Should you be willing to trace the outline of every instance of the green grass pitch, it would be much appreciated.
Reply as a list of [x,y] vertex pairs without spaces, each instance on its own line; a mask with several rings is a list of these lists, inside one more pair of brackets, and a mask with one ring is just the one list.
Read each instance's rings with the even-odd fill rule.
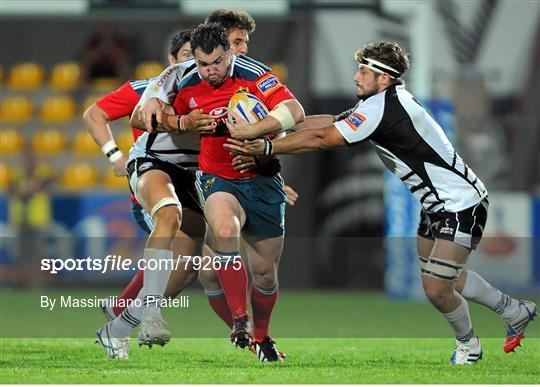
[[247,350],[234,349],[227,339],[228,330],[212,313],[200,291],[189,292],[190,308],[164,311],[164,315],[174,336],[166,347],[139,348],[133,338],[129,361],[109,360],[102,349],[93,341],[93,331],[105,321],[98,309],[56,309],[48,312],[39,307],[40,295],[58,297],[62,294],[80,297],[93,297],[94,291],[62,291],[24,292],[1,289],[1,300],[0,383],[268,383],[485,383],[493,384],[524,383],[532,384],[540,382],[540,327],[536,321],[528,329],[523,345],[516,353],[506,354],[502,351],[504,328],[496,315],[484,308],[472,305],[471,310],[475,330],[481,338],[485,358],[473,366],[452,367],[447,364],[453,348],[453,341],[445,321],[427,304],[389,300],[384,295],[349,292],[283,292],[273,318],[272,331],[280,350],[287,353],[287,359],[282,363],[262,364]]

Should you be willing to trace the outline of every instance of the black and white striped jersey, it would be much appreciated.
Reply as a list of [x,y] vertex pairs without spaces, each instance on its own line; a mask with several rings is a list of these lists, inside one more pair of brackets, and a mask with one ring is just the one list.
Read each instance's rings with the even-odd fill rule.
[[394,85],[381,92],[360,102],[347,117],[338,121],[334,124],[346,141],[351,144],[369,139],[384,164],[404,182],[426,211],[433,212],[458,212],[475,205],[488,194],[484,185],[457,153],[439,125],[403,85]]
[[[137,157],[150,157],[174,163],[189,169],[196,169],[198,165],[198,156],[200,152],[199,136],[194,134],[156,133],[150,134],[145,131],[137,140],[134,144],[129,153],[129,158],[128,162]],[[168,67],[158,76],[151,79],[144,92],[138,105],[141,106],[150,98],[156,97],[167,102],[171,98],[173,101],[177,91],[176,86],[185,74],[187,70],[191,70],[195,68],[195,64],[194,60],[188,60]]]

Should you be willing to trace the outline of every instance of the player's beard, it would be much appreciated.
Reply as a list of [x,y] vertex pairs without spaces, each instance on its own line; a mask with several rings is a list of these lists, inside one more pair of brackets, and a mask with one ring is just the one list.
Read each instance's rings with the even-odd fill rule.
[[371,97],[372,96],[378,94],[378,92],[376,88],[375,87],[368,90],[367,91],[365,87],[359,87],[361,86],[357,85],[356,97],[360,100],[364,100]]
[[209,78],[207,81],[208,84],[215,88],[219,88],[225,81],[227,78],[230,71],[230,64],[227,68],[227,70],[222,78],[211,81]]

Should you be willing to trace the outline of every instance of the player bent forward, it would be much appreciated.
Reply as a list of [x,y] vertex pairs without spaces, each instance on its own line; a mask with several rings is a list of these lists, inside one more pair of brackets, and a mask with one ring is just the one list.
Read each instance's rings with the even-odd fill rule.
[[[301,153],[341,147],[369,140],[385,165],[403,181],[423,206],[417,241],[424,290],[427,297],[448,322],[456,337],[456,348],[450,360],[451,364],[471,364],[481,359],[482,353],[480,342],[473,330],[466,297],[491,309],[500,315],[507,328],[507,338],[503,348],[507,353],[519,345],[526,327],[536,314],[536,306],[533,302],[516,300],[494,288],[476,273],[463,268],[470,254],[480,241],[487,218],[488,194],[483,184],[456,152],[439,125],[405,88],[401,77],[409,68],[408,54],[394,42],[369,43],[355,54],[359,69],[354,78],[357,88],[357,95],[361,100],[356,106],[337,120],[330,116],[309,116],[302,125],[305,129],[279,140],[230,141],[224,146],[233,152],[256,155],[267,154]],[[245,122],[228,126],[232,136],[238,139],[254,138],[252,126]]]

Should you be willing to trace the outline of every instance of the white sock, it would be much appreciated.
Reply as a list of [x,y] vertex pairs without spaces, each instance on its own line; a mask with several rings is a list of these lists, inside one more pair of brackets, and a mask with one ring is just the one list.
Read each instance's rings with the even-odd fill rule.
[[152,248],[145,248],[143,256],[147,264],[151,261],[152,268],[156,267],[156,270],[145,269],[144,273],[143,288],[141,292],[144,296],[143,300],[145,305],[144,313],[155,313],[159,312],[159,307],[155,304],[155,300],[163,297],[170,275],[173,256],[173,251],[169,250],[156,249]]
[[520,313],[519,302],[495,288],[482,277],[474,271],[468,270],[466,281],[461,294],[465,298],[479,304],[487,307],[499,314],[500,314],[503,319],[510,320],[516,318]]
[[467,302],[459,293],[455,292],[456,295],[461,299],[461,303],[454,311],[447,313],[441,313],[445,318],[453,330],[457,339],[461,341],[467,341],[474,336],[472,325]]
[[124,309],[124,311],[111,322],[111,333],[112,337],[118,338],[127,337],[130,333],[133,328],[140,324],[140,320],[142,315],[142,290],[138,296],[136,300],[131,305]]

